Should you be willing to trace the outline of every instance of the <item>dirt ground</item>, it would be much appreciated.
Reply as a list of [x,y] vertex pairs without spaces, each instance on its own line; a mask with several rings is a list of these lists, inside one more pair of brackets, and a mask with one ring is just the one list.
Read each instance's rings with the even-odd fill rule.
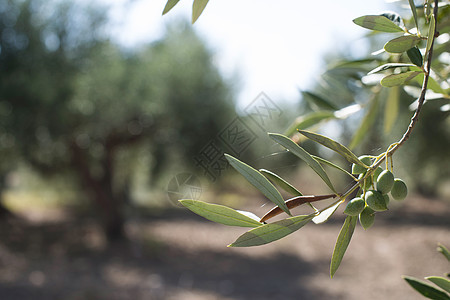
[[[318,225],[310,224],[286,238],[268,245],[243,249],[227,248],[245,229],[228,227],[207,221],[183,209],[171,209],[158,214],[142,214],[132,219],[126,226],[130,241],[107,245],[95,220],[56,213],[44,215],[30,215],[25,219],[0,221],[0,300],[51,299],[179,299],[184,300],[221,299],[256,299],[260,300],[295,299],[423,299],[401,279],[401,275],[412,275],[420,278],[431,275],[440,275],[450,271],[450,265],[436,250],[437,241],[450,247],[450,206],[448,202],[411,196],[404,205],[377,216],[375,225],[367,231],[358,226],[340,268],[332,280],[329,276],[329,264],[335,241],[344,219],[339,210],[329,223]],[[268,209],[257,207],[261,211]]]

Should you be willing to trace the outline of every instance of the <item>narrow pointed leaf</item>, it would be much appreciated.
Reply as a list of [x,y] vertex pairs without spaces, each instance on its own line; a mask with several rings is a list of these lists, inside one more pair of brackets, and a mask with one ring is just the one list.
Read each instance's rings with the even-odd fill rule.
[[403,36],[396,38],[393,39],[387,42],[384,46],[385,51],[391,53],[402,53],[410,49],[418,44],[421,40],[418,36],[412,35],[408,35],[410,36]]
[[347,216],[339,234],[333,253],[331,261],[330,270],[330,275],[332,279],[339,266],[346,251],[351,239],[357,222],[358,216]]
[[415,0],[409,0],[410,7],[413,14],[414,19],[417,30],[419,32],[418,20],[417,11],[414,1]]
[[302,94],[304,99],[310,103],[316,108],[322,110],[336,110],[338,109],[332,102],[327,99],[312,92],[306,91],[301,91]]
[[192,23],[195,23],[196,21],[202,13],[208,3],[209,0],[194,0],[193,4],[192,13]]
[[162,14],[164,15],[170,11],[179,1],[180,0],[168,0],[165,6]]
[[408,284],[421,294],[426,297],[430,299],[441,300],[450,300],[450,297],[444,292],[427,283],[410,276],[402,276],[404,280],[406,280]]
[[178,200],[181,204],[195,213],[205,218],[214,222],[230,226],[251,227],[256,227],[261,226],[261,223],[235,210],[225,206],[203,202],[202,201],[186,199],[187,200]]
[[450,252],[444,245],[440,244],[439,244],[437,249],[438,251],[439,252],[443,254],[450,263]]
[[325,164],[338,170],[346,174],[352,178],[355,178],[351,173],[339,166],[327,160],[317,156],[312,155],[312,157],[318,161],[319,162]]
[[450,280],[447,279],[447,278],[436,276],[430,276],[424,278],[432,282],[437,285],[437,286],[450,293]]
[[[447,94],[446,92],[434,78],[430,76],[428,80],[428,83],[427,88],[437,93],[443,94]],[[422,86],[423,85],[424,77],[424,73],[421,72],[419,75],[414,78],[414,80]]]
[[274,203],[289,215],[291,215],[287,207],[283,198],[279,192],[265,176],[255,169],[250,166],[231,156],[225,153],[225,156],[229,163],[254,186],[261,192],[270,200]]
[[360,26],[368,29],[380,31],[385,32],[403,32],[404,30],[386,17],[385,16],[375,15],[367,15],[355,19],[352,21],[356,24]]
[[378,115],[379,97],[378,99],[379,94],[377,94],[371,101],[371,102],[370,106],[359,127],[355,134],[354,134],[349,146],[350,149],[354,149],[363,139],[366,135],[366,134],[372,126],[376,119],[377,113]]
[[435,22],[435,18],[433,14],[432,14],[430,19],[430,23],[429,28],[427,42],[426,46],[425,57],[428,57],[428,54],[430,49],[432,45],[434,40]]
[[344,201],[344,200],[338,202],[337,203],[321,212],[319,215],[315,216],[312,220],[315,224],[320,224],[326,222],[334,213],[337,209]]
[[370,71],[367,75],[369,75],[386,70],[388,69],[400,67],[409,67],[414,66],[413,64],[397,63],[389,63],[380,66]]
[[406,51],[407,55],[413,64],[419,67],[422,67],[423,63],[423,57],[420,51],[417,46]]
[[388,75],[381,80],[381,85],[387,87],[392,87],[396,86],[401,85],[412,79],[421,73],[422,72],[416,71],[409,71],[404,73]]
[[297,144],[287,137],[283,135],[279,134],[269,133],[270,137],[279,144],[288,150],[293,154],[297,156],[307,163],[322,179],[333,192],[337,193],[328,176],[322,167],[310,154]]
[[297,118],[287,131],[286,130],[285,135],[290,136],[296,132],[297,130],[306,129],[321,122],[326,120],[335,119],[335,114],[331,111],[316,111],[318,112],[313,112]]
[[365,164],[360,161],[357,156],[346,147],[338,142],[331,139],[325,136],[308,131],[300,130],[299,131],[300,133],[310,139],[317,142],[330,149],[336,152],[345,158],[347,161],[366,167]]
[[260,172],[264,175],[270,180],[277,185],[282,189],[288,193],[294,196],[301,196],[304,195],[293,186],[285,180],[278,175],[270,171],[265,169],[261,169]]
[[390,89],[389,92],[386,102],[385,106],[384,121],[384,132],[385,134],[389,133],[392,129],[395,122],[397,120],[398,114],[400,95],[400,87],[397,86]]
[[279,221],[268,224],[263,225],[249,231],[240,236],[235,242],[229,245],[229,247],[248,247],[261,245],[269,243],[275,241],[284,237],[294,232],[310,222],[314,215],[303,215],[299,216],[293,217]]

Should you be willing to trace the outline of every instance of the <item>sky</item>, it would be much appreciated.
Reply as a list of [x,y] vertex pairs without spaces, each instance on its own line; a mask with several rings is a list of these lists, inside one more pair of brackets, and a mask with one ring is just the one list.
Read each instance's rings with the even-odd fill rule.
[[[361,47],[361,38],[368,31],[353,24],[351,19],[368,14],[377,14],[392,8],[382,0],[324,0],[320,1],[278,0],[211,0],[197,22],[193,26],[215,54],[215,62],[226,77],[237,77],[239,83],[238,104],[242,107],[251,102],[259,93],[264,92],[273,100],[291,102],[299,99],[299,89],[308,89],[323,70],[323,55],[338,50],[349,50],[356,54]],[[156,40],[163,35],[165,26],[179,18],[191,19],[192,0],[182,0],[165,17],[161,14],[167,0],[93,0],[111,5],[110,13],[114,24],[112,30],[114,38],[126,47],[135,47]]]

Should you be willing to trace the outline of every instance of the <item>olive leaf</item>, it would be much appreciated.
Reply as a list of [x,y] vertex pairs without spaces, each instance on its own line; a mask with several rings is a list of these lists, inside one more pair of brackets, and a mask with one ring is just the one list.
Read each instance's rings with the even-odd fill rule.
[[348,161],[364,167],[366,167],[364,163],[359,160],[357,156],[346,147],[338,142],[333,140],[332,139],[325,136],[308,131],[303,130],[299,130],[299,134],[300,133],[310,139],[321,144],[326,147],[336,152],[342,156]]
[[305,215],[297,216],[289,218],[279,221],[263,225],[249,231],[240,236],[237,240],[227,247],[248,247],[261,245],[269,243],[275,241],[284,237],[294,232],[310,222],[314,215],[314,214],[310,215]]
[[192,24],[194,24],[202,13],[209,1],[210,0],[194,0],[192,10]]
[[296,132],[297,130],[306,129],[323,121],[335,118],[335,114],[331,111],[318,111],[316,112],[308,113],[308,114],[298,117],[289,128],[285,133],[285,135],[290,136]]
[[430,19],[430,23],[428,33],[427,43],[426,46],[425,57],[428,57],[429,52],[432,45],[434,41],[435,25],[435,18],[433,14],[432,14]]
[[430,276],[424,278],[432,282],[444,290],[450,293],[450,280],[447,279],[447,278],[436,276]]
[[362,16],[353,20],[354,23],[360,26],[368,29],[380,31],[385,32],[403,32],[404,30],[393,22],[385,16],[375,15],[365,15],[367,16]]
[[375,122],[378,111],[379,103],[379,94],[378,92],[372,100],[371,99],[370,107],[369,107],[367,112],[354,135],[349,145],[349,149],[354,149],[363,139],[363,138],[367,136],[366,134],[373,124]]
[[334,213],[337,209],[344,201],[345,200],[343,200],[336,202],[334,205],[322,211],[319,215],[315,216],[312,220],[315,224],[320,224],[326,222]]
[[414,19],[417,30],[420,35],[419,29],[418,20],[418,19],[416,7],[414,1],[415,0],[409,0],[410,7],[413,14]]
[[226,160],[227,159],[231,166],[235,169],[242,175],[254,186],[261,192],[270,200],[274,203],[290,216],[291,214],[283,198],[279,192],[265,176],[255,169],[250,166],[231,156],[225,153]]
[[313,155],[311,156],[319,162],[325,164],[338,170],[344,173],[353,178],[355,177],[351,174],[351,173],[339,166],[325,159],[318,156]]
[[181,204],[195,213],[211,221],[222,224],[230,226],[251,227],[257,227],[262,225],[258,221],[243,214],[231,208],[224,206],[216,204],[212,204],[196,200],[185,199],[183,200],[178,200]]
[[450,297],[444,292],[427,283],[410,276],[402,276],[403,279],[413,288],[421,294],[426,297],[431,299],[440,300],[450,300]]
[[304,195],[293,186],[285,180],[278,175],[268,170],[264,169],[262,169],[258,170],[270,180],[277,185],[282,189],[288,193],[294,196],[301,196]]
[[421,73],[422,72],[416,71],[410,71],[406,72],[397,74],[392,74],[385,77],[381,80],[381,85],[385,87],[392,87],[396,86],[401,85],[412,79]]
[[335,189],[328,176],[320,164],[305,150],[297,144],[287,137],[281,134],[269,133],[269,135],[272,139],[298,157],[308,164],[322,179],[333,192],[337,193]]
[[303,98],[311,104],[318,109],[323,110],[336,110],[338,109],[334,104],[333,106],[332,102],[327,99],[312,92],[306,91],[301,91]]
[[162,14],[164,15],[170,11],[179,1],[180,0],[168,0],[165,6]]
[[384,123],[384,133],[388,133],[391,131],[394,124],[397,119],[398,115],[399,104],[400,98],[400,87],[396,86],[397,87],[392,87],[389,91],[388,97],[387,97],[385,106]]
[[440,244],[439,243],[437,250],[439,252],[443,254],[450,263],[450,252],[444,245]]
[[419,67],[422,67],[423,63],[423,57],[420,51],[417,46],[412,48],[406,51],[407,55],[413,64]]
[[332,279],[340,264],[349,244],[353,234],[358,218],[357,216],[347,216],[339,234],[333,253],[331,261],[330,270],[330,275]]
[[400,67],[409,67],[414,66],[413,64],[397,63],[387,63],[389,64],[384,64],[370,71],[367,75],[369,75],[386,70],[388,69]]
[[403,36],[396,38],[393,39],[387,42],[384,46],[385,51],[389,52],[390,53],[402,53],[417,45],[421,40],[418,36],[413,35],[409,35],[407,36]]

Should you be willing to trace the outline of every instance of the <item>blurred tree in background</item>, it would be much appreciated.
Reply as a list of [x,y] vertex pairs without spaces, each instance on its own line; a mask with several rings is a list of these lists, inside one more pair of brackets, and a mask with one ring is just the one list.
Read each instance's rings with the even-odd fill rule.
[[0,148],[2,156],[0,164],[0,179],[4,179],[8,172],[17,168],[19,162],[26,162],[45,177],[66,176],[79,184],[80,188],[95,204],[104,223],[105,233],[110,240],[123,236],[124,213],[123,204],[129,197],[134,172],[140,165],[136,152],[147,152],[153,162],[149,170],[158,173],[172,163],[191,162],[205,142],[213,138],[225,125],[234,111],[230,83],[223,79],[212,62],[212,55],[188,25],[183,23],[168,29],[164,38],[139,50],[125,51],[108,40],[104,27],[107,22],[103,8],[78,6],[68,1],[8,0],[0,4]]

